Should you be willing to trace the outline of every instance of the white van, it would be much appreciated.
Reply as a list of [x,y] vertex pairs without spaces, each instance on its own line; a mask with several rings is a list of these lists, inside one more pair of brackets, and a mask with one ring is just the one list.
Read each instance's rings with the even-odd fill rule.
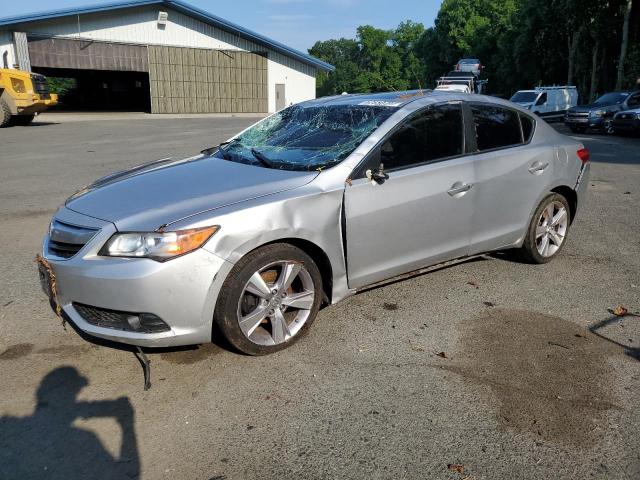
[[530,110],[534,113],[547,120],[561,120],[568,109],[577,105],[578,97],[576,86],[554,86],[552,87],[537,87],[533,90],[520,90],[513,95],[510,100]]

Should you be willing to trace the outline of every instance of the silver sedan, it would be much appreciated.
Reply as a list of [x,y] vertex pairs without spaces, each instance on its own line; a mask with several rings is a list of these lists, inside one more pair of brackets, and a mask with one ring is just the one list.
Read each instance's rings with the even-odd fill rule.
[[446,262],[498,250],[512,249],[528,261],[542,264],[554,258],[562,249],[588,184],[589,154],[584,146],[556,132],[536,116],[507,101],[476,95],[414,91],[322,98],[289,107],[253,125],[225,143],[184,160],[155,162],[105,177],[70,197],[56,213],[44,242],[40,267],[41,282],[57,310],[89,335],[140,346],[156,347],[209,342],[218,331],[241,352],[258,355],[274,352],[294,343],[310,326],[322,305],[337,303],[365,287]]

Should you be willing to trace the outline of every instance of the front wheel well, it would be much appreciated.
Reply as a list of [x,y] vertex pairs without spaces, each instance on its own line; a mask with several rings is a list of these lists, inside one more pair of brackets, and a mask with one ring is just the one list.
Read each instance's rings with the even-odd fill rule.
[[268,244],[279,243],[286,243],[294,246],[300,249],[310,256],[317,266],[320,271],[324,296],[323,300],[323,304],[329,305],[331,304],[333,284],[333,276],[331,263],[327,255],[324,250],[311,241],[297,238],[283,238],[268,243]]
[[567,186],[560,186],[551,190],[551,192],[557,193],[563,196],[567,201],[569,205],[570,211],[570,223],[572,223],[575,217],[577,210],[577,194],[574,189]]

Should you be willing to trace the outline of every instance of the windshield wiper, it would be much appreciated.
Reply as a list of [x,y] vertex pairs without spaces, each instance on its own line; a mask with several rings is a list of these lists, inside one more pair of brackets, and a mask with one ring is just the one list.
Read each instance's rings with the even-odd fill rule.
[[255,148],[251,148],[251,150],[250,150],[252,154],[260,163],[269,168],[274,168],[274,164],[262,153],[256,149]]
[[[228,141],[222,142],[216,146],[213,146],[205,149],[200,152],[201,154],[210,155],[221,148],[232,143],[238,142],[241,139],[238,137]],[[226,153],[225,155],[223,150],[223,156],[225,159],[227,158]]]

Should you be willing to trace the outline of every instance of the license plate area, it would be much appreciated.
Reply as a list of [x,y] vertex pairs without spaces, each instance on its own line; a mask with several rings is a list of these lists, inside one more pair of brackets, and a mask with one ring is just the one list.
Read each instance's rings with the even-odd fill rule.
[[51,277],[49,271],[42,265],[38,265],[38,270],[39,278],[42,290],[49,299],[53,299],[53,290],[51,282]]

